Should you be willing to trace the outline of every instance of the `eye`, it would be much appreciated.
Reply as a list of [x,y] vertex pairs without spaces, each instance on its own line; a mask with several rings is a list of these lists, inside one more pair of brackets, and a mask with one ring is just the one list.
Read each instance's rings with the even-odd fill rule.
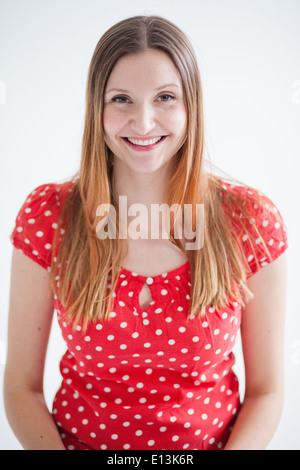
[[127,97],[123,96],[119,96],[112,98],[111,102],[112,101],[118,103],[128,103],[129,101],[129,99]]
[[176,99],[175,96],[168,94],[163,94],[159,96],[158,100],[163,101],[171,101]]

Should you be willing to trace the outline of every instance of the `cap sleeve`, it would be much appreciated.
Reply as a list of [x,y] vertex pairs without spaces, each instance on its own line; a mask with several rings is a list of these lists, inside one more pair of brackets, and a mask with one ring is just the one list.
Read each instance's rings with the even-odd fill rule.
[[42,184],[34,189],[28,196],[20,209],[16,218],[14,227],[9,237],[12,244],[16,248],[44,268],[50,271],[52,252],[52,243],[58,220],[61,204],[59,196],[62,184]]
[[[241,216],[239,209],[234,215],[235,220],[234,224],[238,232],[238,237],[249,268],[247,277],[249,278],[265,266],[276,260],[288,247],[287,229],[282,216],[279,210],[272,200],[260,191],[250,187],[241,187],[232,185],[231,190],[240,194],[242,203],[249,214],[247,218]],[[241,223],[242,220],[245,226]],[[259,233],[256,231],[256,227]]]

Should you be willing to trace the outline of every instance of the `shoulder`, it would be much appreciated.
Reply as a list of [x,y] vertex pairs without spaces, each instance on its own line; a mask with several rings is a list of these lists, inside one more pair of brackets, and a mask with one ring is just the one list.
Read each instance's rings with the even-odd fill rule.
[[287,228],[283,219],[282,215],[277,206],[264,192],[251,186],[219,179],[222,186],[223,206],[234,227],[234,231],[238,239],[250,269],[249,278],[259,270],[279,257],[288,247]]
[[51,252],[53,237],[58,225],[58,221],[60,213],[67,196],[75,185],[74,181],[68,181],[61,183],[48,183],[42,184],[33,189],[28,195],[20,208],[15,220],[15,224],[9,238],[14,247],[20,250],[44,268],[49,270],[51,262]]

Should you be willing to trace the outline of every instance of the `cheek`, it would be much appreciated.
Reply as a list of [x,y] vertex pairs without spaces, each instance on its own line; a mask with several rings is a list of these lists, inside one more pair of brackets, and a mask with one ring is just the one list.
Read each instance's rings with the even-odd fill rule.
[[176,109],[175,109],[169,114],[168,119],[168,123],[171,128],[173,128],[175,133],[180,134],[180,135],[185,133],[187,128],[187,115],[186,111],[184,107]]
[[106,135],[115,135],[125,125],[125,118],[123,114],[113,109],[108,108],[104,108],[103,115],[103,125],[104,131]]

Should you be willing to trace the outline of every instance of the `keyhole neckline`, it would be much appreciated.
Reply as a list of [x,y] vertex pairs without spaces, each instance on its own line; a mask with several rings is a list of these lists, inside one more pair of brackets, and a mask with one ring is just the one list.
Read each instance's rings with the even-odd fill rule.
[[170,278],[174,278],[175,276],[189,272],[188,269],[190,266],[189,260],[188,262],[187,260],[184,264],[170,271],[166,272],[153,276],[147,276],[139,274],[133,271],[131,271],[121,266],[120,270],[120,274],[126,274],[126,275],[137,279],[142,280],[149,285],[160,281],[165,279],[166,277],[170,279]]

